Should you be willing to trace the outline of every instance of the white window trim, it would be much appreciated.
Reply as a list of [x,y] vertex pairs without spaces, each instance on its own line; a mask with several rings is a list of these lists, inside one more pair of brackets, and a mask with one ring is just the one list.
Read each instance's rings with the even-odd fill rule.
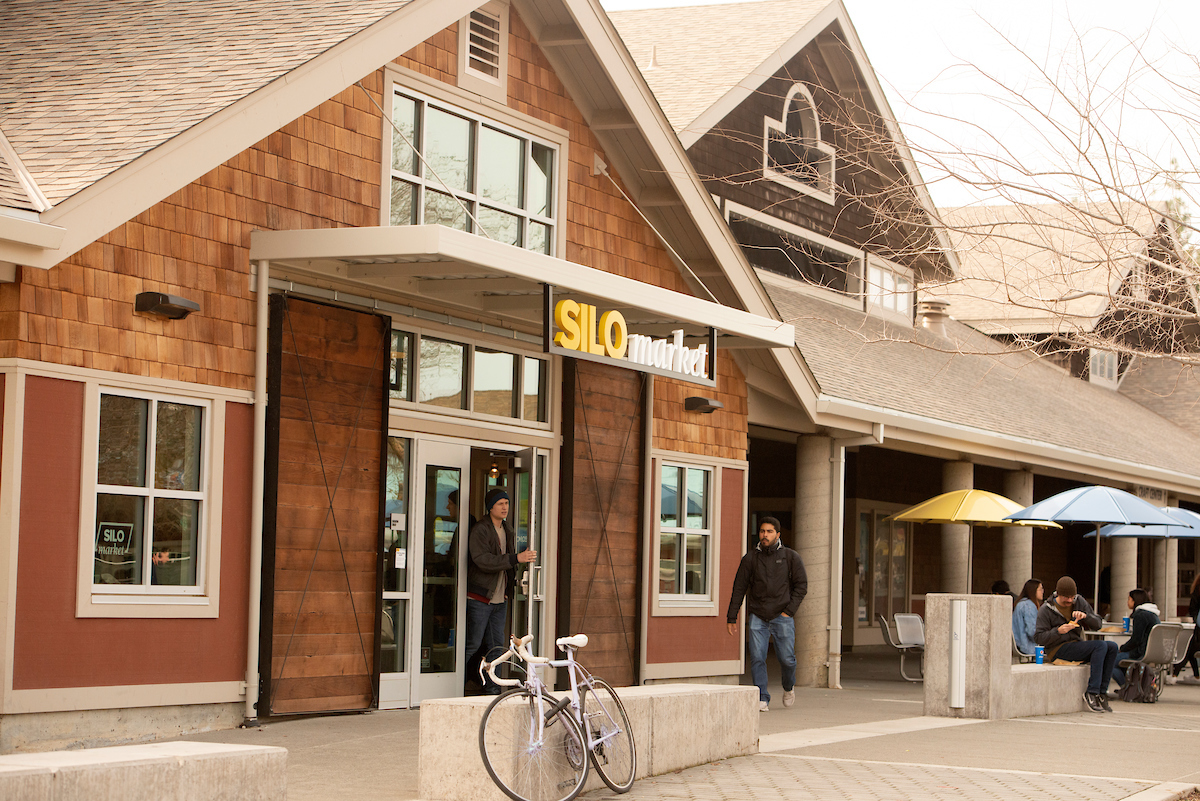
[[[858,261],[861,272],[860,279],[865,281],[867,252],[766,213],[730,200],[723,200],[723,211],[727,226],[731,221],[731,216],[735,214],[740,217],[779,230],[786,234],[841,253]],[[845,293],[764,270],[755,270],[760,277],[778,279],[777,283],[790,289],[802,291],[847,307],[862,310],[864,302],[862,293]]]
[[[712,617],[724,614],[729,598],[722,598],[721,570],[722,538],[725,534],[721,524],[724,471],[726,467],[742,471],[741,493],[744,510],[748,500],[748,462],[656,449],[650,452],[654,463],[652,483],[649,489],[651,513],[648,522],[649,535],[646,542],[647,572],[645,578],[649,592],[649,615],[656,617]],[[710,469],[712,477],[711,492],[709,594],[705,598],[659,594],[658,571],[661,470],[664,462],[677,466]],[[743,536],[740,528],[728,536]]]
[[[81,456],[80,515],[76,608],[77,618],[216,618],[219,614],[220,556],[225,436],[225,400],[214,393],[173,386],[159,393],[133,382],[103,381],[92,379],[86,382]],[[151,585],[119,588],[93,584],[95,527],[100,411],[100,396],[104,393],[177,401],[205,407],[204,440],[202,444],[201,486],[206,498],[202,501],[197,553],[199,560],[196,587],[174,588]]]
[[[697,605],[710,606],[714,595],[711,567],[717,560],[714,545],[718,519],[716,515],[719,506],[715,494],[718,482],[718,468],[711,465],[687,462],[672,458],[658,461],[655,473],[656,514],[654,518],[656,531],[655,550],[660,556],[655,561],[655,566],[661,566],[661,538],[664,533],[685,534],[700,534],[708,537],[708,564],[705,571],[707,585],[705,593],[657,593],[659,601],[664,606],[690,606]],[[709,525],[706,529],[692,529],[686,526],[669,527],[674,532],[665,532],[661,522],[661,485],[663,469],[667,466],[688,470],[704,470],[709,476],[707,517]],[[683,548],[679,553],[680,562],[686,564],[686,540]],[[685,471],[683,486],[686,493],[687,482]]]
[[[912,271],[894,262],[872,253],[868,253],[863,278],[864,291],[863,293],[864,309],[867,313],[912,327],[915,304],[916,283]],[[870,269],[874,268],[891,273],[894,278],[898,277],[907,280],[910,286],[908,308],[906,312],[889,309],[872,301],[870,290]]]
[[566,230],[568,203],[569,134],[566,130],[506,107],[487,98],[432,79],[406,68],[391,64],[384,69],[384,111],[380,122],[382,127],[380,221],[380,226],[390,226],[391,170],[392,139],[395,133],[392,124],[395,92],[400,91],[447,108],[463,115],[526,139],[537,139],[556,150],[554,208],[552,219],[553,240],[550,255],[566,259],[567,241]]
[[[556,407],[552,404],[554,375],[553,360],[540,350],[514,348],[512,340],[500,341],[463,336],[461,329],[451,331],[408,324],[408,320],[393,319],[392,332],[403,332],[415,335],[413,345],[421,338],[427,337],[467,346],[471,354],[467,359],[464,389],[469,406],[473,404],[474,363],[473,352],[478,347],[513,354],[520,362],[516,389],[519,397],[523,391],[524,358],[535,358],[542,362],[546,377],[546,421],[527,420],[522,417],[507,417],[476,412],[469,409],[456,409],[389,397],[389,406],[394,411],[406,411],[423,412],[438,416],[466,418],[478,422],[483,421],[541,431],[553,430]],[[417,398],[419,379],[419,361],[412,360],[411,394]],[[410,356],[410,361],[419,349],[419,345]],[[519,398],[518,407],[523,402]]]
[[[798,83],[793,85],[785,97],[780,118],[775,119],[765,115],[764,120],[762,155],[762,169],[765,178],[831,205],[835,203],[834,189],[836,185],[836,149],[821,138],[820,121],[816,111],[816,104],[810,91],[803,85]],[[788,110],[797,94],[803,95],[807,101],[813,116],[816,140],[810,145],[828,156],[829,160],[828,176],[822,174],[821,178],[824,188],[814,186],[771,168],[768,147],[773,132],[786,136]]]
[[[1110,389],[1118,388],[1120,381],[1120,362],[1118,353],[1091,348],[1089,352],[1089,368],[1088,372],[1089,382]],[[1097,356],[1103,356],[1106,363],[1111,363],[1113,374],[1111,378],[1107,376],[1097,376],[1093,369]]]
[[500,60],[498,77],[493,77],[472,68],[468,58],[470,16],[465,17],[458,22],[457,84],[461,89],[475,93],[501,104],[507,104],[507,79],[509,63],[509,6],[505,0],[493,0],[477,9],[484,13],[498,18],[500,25]]

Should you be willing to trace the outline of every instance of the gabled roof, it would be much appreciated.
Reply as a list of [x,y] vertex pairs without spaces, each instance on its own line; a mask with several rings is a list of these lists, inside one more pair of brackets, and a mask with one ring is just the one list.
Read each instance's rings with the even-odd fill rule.
[[[1139,356],[1134,359],[1122,376],[1119,389],[1120,393],[1127,396],[1196,435],[1200,436],[1200,379],[1193,365],[1170,359]],[[1187,361],[1194,361],[1200,354],[1190,354]]]
[[[0,128],[51,205],[60,203],[166,141],[290,71],[407,4],[410,0],[190,0],[182,3],[147,0],[54,0],[9,0],[0,6]],[[19,205],[21,199],[4,190],[3,171],[0,167],[0,205]]]
[[976,205],[939,212],[961,263],[958,278],[947,283],[923,287],[924,295],[948,301],[953,318],[968,322],[988,334],[1032,334],[1092,331],[1122,284],[1159,230],[1164,218],[1160,210],[1142,204],[1128,203],[1116,204]]
[[783,64],[767,56],[775,54],[824,9],[831,5],[830,0],[769,0],[757,3],[740,3],[613,12],[609,15],[677,133],[682,132],[698,117],[747,78],[763,83]]
[[858,409],[876,419],[903,420],[916,428],[922,419],[946,428],[986,435],[990,440],[1030,454],[1057,449],[1083,465],[1088,454],[1186,479],[1192,486],[1200,475],[1200,438],[1117,392],[1079,381],[1030,352],[1013,350],[961,323],[947,321],[947,337],[897,324],[823,300],[763,274],[764,283],[783,321],[792,323],[806,363],[820,388],[818,404]]

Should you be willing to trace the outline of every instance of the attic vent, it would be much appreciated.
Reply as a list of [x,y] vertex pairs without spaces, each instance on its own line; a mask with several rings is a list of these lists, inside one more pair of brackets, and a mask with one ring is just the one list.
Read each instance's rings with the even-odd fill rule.
[[493,79],[498,79],[500,75],[501,59],[501,24],[500,17],[481,10],[472,11],[469,18],[469,50],[468,67]]

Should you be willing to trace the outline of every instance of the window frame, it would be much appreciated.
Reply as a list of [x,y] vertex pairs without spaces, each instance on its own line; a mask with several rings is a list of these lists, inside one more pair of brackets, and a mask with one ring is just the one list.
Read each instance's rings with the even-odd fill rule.
[[[762,169],[764,178],[831,205],[835,204],[836,174],[836,148],[822,138],[820,120],[811,91],[801,83],[794,83],[784,98],[780,119],[764,116],[762,151]],[[811,114],[813,130],[811,141],[803,143],[805,147],[822,154],[823,158],[817,168],[818,180],[816,185],[796,178],[771,166],[769,147],[773,137],[786,136],[790,109],[797,96],[802,96],[807,102],[807,108],[796,112]]]
[[[551,401],[552,385],[552,360],[540,351],[515,347],[511,342],[505,343],[473,337],[464,337],[460,333],[409,325],[407,321],[393,320],[391,335],[406,334],[410,337],[409,363],[407,377],[410,400],[393,396],[389,388],[389,405],[392,410],[418,411],[440,416],[461,417],[540,430],[552,430],[554,425],[554,405]],[[419,356],[422,340],[426,338],[462,345],[465,349],[463,386],[465,408],[446,407],[418,401],[420,386]],[[514,357],[514,416],[501,416],[474,411],[476,354],[476,348],[509,354]],[[542,421],[524,418],[524,383],[529,358],[541,363],[541,389],[544,393],[541,406],[544,410],[546,419]],[[389,375],[395,369],[393,360]]]
[[[519,218],[521,242],[527,243],[530,223],[547,225],[550,230],[548,255],[560,257],[564,246],[563,232],[565,203],[563,172],[566,158],[562,139],[546,133],[541,126],[522,125],[497,114],[487,116],[472,110],[458,98],[446,99],[422,87],[414,88],[407,82],[392,80],[389,85],[383,125],[385,134],[381,157],[384,178],[381,188],[381,225],[391,227],[391,201],[393,180],[402,181],[414,186],[413,201],[416,212],[416,225],[425,225],[425,193],[432,190],[456,198],[468,207],[477,220],[481,206]],[[416,152],[426,155],[427,111],[430,105],[442,112],[465,119],[470,125],[471,167],[468,180],[471,185],[469,190],[456,190],[446,186],[429,172],[423,158],[417,158],[417,174],[408,173],[392,168],[393,137],[397,135],[392,126],[397,94],[419,104],[417,117],[422,121],[416,137]],[[478,190],[480,154],[481,125],[522,140],[522,204],[529,205],[529,175],[533,165],[533,144],[546,147],[553,153],[554,165],[548,196],[551,207],[549,214],[543,215],[484,197]],[[481,236],[478,225],[467,215],[468,233]],[[526,244],[513,245],[529,251]]]
[[[86,383],[81,461],[80,507],[76,617],[139,617],[144,618],[217,617],[219,612],[220,550],[225,438],[225,399],[214,394],[169,384],[162,391],[109,381],[90,381]],[[185,497],[201,501],[197,531],[197,582],[187,586],[155,585],[146,580],[140,585],[95,584],[94,575],[97,495],[104,492],[149,497]],[[138,492],[129,492],[133,488],[98,484],[101,395],[132,397],[156,402],[174,402],[203,408],[199,491],[158,490],[152,487],[154,464],[148,460],[146,485]],[[144,546],[150,542],[154,517],[147,513],[143,527]],[[152,458],[157,419],[148,428],[147,455]]]
[[[1115,389],[1120,385],[1120,356],[1115,352],[1093,348],[1089,348],[1088,373],[1089,382],[1106,388]],[[1095,368],[1098,360],[1102,360],[1106,369],[1103,374],[1097,375]]]
[[[911,326],[914,321],[916,284],[912,271],[875,254],[867,254],[863,283],[864,311],[877,316],[899,320]],[[872,270],[889,276],[893,285],[890,290],[881,285],[878,292],[873,293]],[[907,305],[904,309],[890,308],[878,299],[887,294],[897,300],[903,295],[907,296]],[[896,283],[900,280],[907,282],[909,288],[902,292]]]
[[[728,467],[742,471],[742,504],[746,504],[748,489],[748,465],[744,462],[706,457],[680,452],[654,449],[651,454],[653,465],[651,473],[652,484],[647,489],[648,496],[646,500],[651,513],[646,525],[647,583],[650,597],[649,614],[656,617],[671,617],[692,616],[713,617],[723,615],[721,573],[722,540],[721,519],[724,469]],[[661,525],[661,485],[663,465],[706,470],[709,472],[709,533],[707,574],[708,578],[707,593],[703,595],[673,594],[661,593],[658,579]]]

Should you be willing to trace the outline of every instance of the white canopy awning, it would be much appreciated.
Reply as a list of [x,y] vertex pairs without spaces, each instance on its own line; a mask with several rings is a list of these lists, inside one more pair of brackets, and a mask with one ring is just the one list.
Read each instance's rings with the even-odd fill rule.
[[660,336],[682,327],[691,336],[711,327],[718,328],[720,347],[789,348],[796,346],[792,325],[600,270],[440,226],[430,225],[252,232],[250,261],[270,263],[272,274],[281,268],[289,275],[312,275],[355,286],[371,287],[507,319],[523,326],[542,323],[544,284],[553,285],[556,294],[622,311],[632,329]]

